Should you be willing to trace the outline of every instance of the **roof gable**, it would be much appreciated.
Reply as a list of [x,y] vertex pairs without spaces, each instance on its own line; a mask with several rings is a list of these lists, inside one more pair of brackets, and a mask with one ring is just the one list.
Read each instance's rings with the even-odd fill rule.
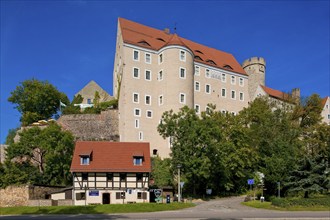
[[[149,147],[149,143],[121,142],[92,141],[91,141],[78,141],[76,143],[73,157],[70,170],[72,172],[151,172],[150,152]],[[86,152],[92,152],[93,154],[92,159],[88,165],[81,165],[81,156],[86,154]],[[136,166],[133,163],[133,158],[137,156],[144,156],[144,161],[142,165]]]
[[[119,18],[119,23],[121,30],[124,42],[130,44],[138,46],[143,47],[157,51],[164,47],[171,45],[175,45],[182,46],[187,48],[193,52],[195,57],[194,60],[197,62],[216,67],[220,69],[226,69],[228,72],[228,68],[224,68],[224,66],[228,65],[232,68],[231,71],[245,75],[247,75],[241,66],[234,57],[233,55],[219,50],[202,45],[178,36],[177,34],[170,34],[167,32],[155,29],[132,21],[123,18]],[[142,38],[147,44],[140,44]]]
[[286,101],[290,100],[290,95],[281,91],[277,90],[261,85],[260,85],[261,87],[265,92],[266,93],[270,96],[281,100],[286,100]]

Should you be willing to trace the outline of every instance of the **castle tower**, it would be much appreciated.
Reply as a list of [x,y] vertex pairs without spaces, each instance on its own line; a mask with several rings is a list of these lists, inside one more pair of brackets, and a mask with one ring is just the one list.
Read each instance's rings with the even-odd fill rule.
[[257,89],[259,85],[265,85],[265,77],[266,63],[263,57],[253,57],[244,61],[242,64],[243,69],[245,70],[248,75],[249,83],[249,95],[252,100],[254,96]]

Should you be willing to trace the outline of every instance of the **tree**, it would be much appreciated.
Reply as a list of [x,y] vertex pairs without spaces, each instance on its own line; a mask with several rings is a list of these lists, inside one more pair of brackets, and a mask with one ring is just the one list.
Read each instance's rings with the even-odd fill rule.
[[174,186],[173,179],[173,177],[171,167],[171,159],[169,158],[162,159],[158,157],[153,157],[152,160],[152,170],[151,177],[152,177],[154,181],[154,185],[160,188],[167,186]]
[[17,86],[15,90],[11,92],[11,95],[8,99],[8,101],[16,105],[15,108],[22,114],[21,119],[22,125],[28,125],[39,120],[51,118],[52,116],[56,114],[59,108],[59,104],[60,100],[65,104],[69,104],[69,100],[65,94],[58,91],[54,86],[50,84],[46,81],[41,81],[34,79],[28,80],[22,82],[20,86]]
[[26,129],[19,133],[20,137],[20,142],[11,144],[7,149],[7,157],[10,162],[17,164],[22,164],[24,163],[33,167],[37,167],[38,173],[42,178],[34,179],[35,183],[57,185],[64,185],[71,184],[71,176],[69,172],[73,151],[74,143],[74,139],[71,133],[66,131],[62,131],[59,125],[52,122],[48,127],[41,129],[37,127]]
[[8,134],[6,138],[5,144],[8,145],[12,144],[13,142],[14,144],[14,139],[16,135],[16,133],[19,128],[14,128],[16,129],[9,129]]
[[80,114],[82,113],[80,108],[79,106],[75,106],[75,104],[81,104],[83,100],[83,97],[79,94],[75,96],[74,97],[71,103],[64,108],[63,107],[62,114]]

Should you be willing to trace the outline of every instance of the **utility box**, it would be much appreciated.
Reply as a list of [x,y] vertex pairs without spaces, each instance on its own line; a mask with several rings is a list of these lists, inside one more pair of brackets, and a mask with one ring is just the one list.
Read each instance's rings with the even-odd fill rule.
[[169,204],[170,202],[170,195],[166,195],[166,203]]

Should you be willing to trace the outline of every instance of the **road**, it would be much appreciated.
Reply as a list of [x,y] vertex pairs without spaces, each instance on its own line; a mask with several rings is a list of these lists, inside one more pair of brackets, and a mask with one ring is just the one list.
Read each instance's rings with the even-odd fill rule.
[[284,211],[279,211],[258,209],[244,206],[239,203],[245,198],[241,197],[232,197],[230,198],[226,198],[199,203],[195,207],[177,211],[170,211],[147,213],[114,214],[104,215],[46,215],[42,216],[38,215],[10,216],[0,217],[0,220],[5,219],[15,220],[30,219],[45,219],[49,220],[62,219],[72,220],[81,219],[137,219],[154,220],[163,219],[172,220],[181,219],[202,220],[225,219],[231,220],[235,219],[250,220],[254,219],[255,220],[267,219],[286,220],[304,220],[315,219],[330,220],[330,210],[321,212],[299,211],[292,212]]

